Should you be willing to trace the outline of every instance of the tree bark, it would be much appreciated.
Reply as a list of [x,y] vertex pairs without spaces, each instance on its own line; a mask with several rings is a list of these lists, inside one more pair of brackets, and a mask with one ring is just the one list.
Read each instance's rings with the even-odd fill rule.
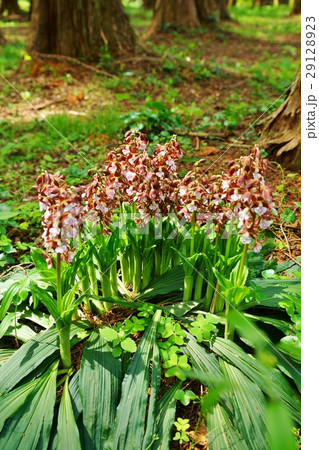
[[229,15],[228,8],[228,0],[217,0],[217,2],[219,10],[219,16],[220,20],[231,20],[230,13]]
[[300,69],[295,81],[282,105],[263,122],[264,126],[261,136],[259,146],[267,151],[269,159],[278,161],[284,166],[290,169],[296,169],[300,168],[301,160],[301,88]]
[[156,0],[143,0],[143,8],[145,9],[154,11],[155,7]]
[[4,36],[1,30],[0,31],[0,45],[5,45],[6,41]]
[[196,0],[196,6],[199,19],[200,23],[203,25],[207,24],[209,16],[211,16],[216,10],[216,5],[215,0]]
[[1,15],[6,11],[7,11],[9,16],[11,14],[22,15],[23,13],[18,4],[18,0],[2,0],[0,10],[0,15]]
[[[33,0],[27,48],[30,53],[36,52],[40,53],[55,54],[83,58],[89,61],[97,61],[106,36],[110,52],[113,57],[127,56],[128,51],[134,54],[134,34],[129,24],[128,19],[119,0],[98,1],[90,0],[83,1],[79,0],[70,1],[66,0]],[[122,26],[122,34],[119,30]]]
[[290,15],[300,15],[301,13],[301,0],[294,0],[294,4]]
[[103,16],[102,28],[108,42],[108,48],[111,55],[115,58],[134,56],[135,52],[135,34],[130,24],[128,17],[125,13],[122,4],[120,0],[108,0],[106,1],[102,0],[102,18]]
[[253,0],[253,6],[262,6],[273,5],[273,0]]
[[185,30],[198,27],[206,24],[209,22],[208,18],[216,9],[216,5],[215,0],[156,0],[154,12],[153,20],[147,34],[149,36],[155,33],[160,29],[168,25],[174,28]]
[[195,0],[176,0],[173,2],[170,0],[156,0],[153,20],[147,35],[149,35],[154,33],[161,28],[167,25],[177,28],[188,29],[197,27],[200,25],[200,21],[197,10]]

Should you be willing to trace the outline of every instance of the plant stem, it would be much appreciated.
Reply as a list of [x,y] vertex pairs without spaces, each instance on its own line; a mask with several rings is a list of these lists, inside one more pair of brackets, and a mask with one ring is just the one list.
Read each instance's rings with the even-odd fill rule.
[[161,261],[160,254],[161,250],[159,248],[158,252],[156,248],[155,253],[155,259],[154,263],[155,267],[154,272],[155,272],[155,276],[160,276],[161,266]]
[[212,300],[214,292],[213,282],[208,278],[209,284],[208,282],[207,287],[205,295],[205,300],[202,306],[203,310],[206,311],[210,311],[210,310],[212,306]]
[[216,236],[215,240],[215,244],[213,260],[213,266],[215,267],[217,260],[217,255],[218,247],[220,236],[219,232]]
[[[110,281],[108,277],[108,273],[105,274],[104,273],[101,279],[101,285],[102,293],[103,297],[110,297],[111,295],[111,290]],[[112,303],[106,302],[100,302],[103,306],[103,313],[110,310],[112,306]]]
[[226,245],[225,256],[226,266],[227,264],[227,260],[229,256],[231,244],[232,238],[232,234],[234,219],[232,218],[229,225],[229,229],[227,241]]
[[215,311],[217,299],[218,292],[217,292],[219,287],[219,283],[217,282],[214,292],[214,293],[211,305],[210,306],[210,313],[212,313],[212,315]]
[[240,264],[238,275],[237,284],[241,284],[242,274],[243,276],[243,271],[244,269],[247,256],[248,248],[248,244],[244,244],[243,252],[242,255],[241,259]]
[[191,239],[190,252],[190,256],[193,256],[194,252],[195,244],[195,235],[196,217],[196,211],[194,211],[192,212],[191,227]]
[[[60,343],[60,355],[63,367],[63,368],[67,369],[71,367],[70,339],[70,325],[61,324],[58,320],[56,324],[57,326]],[[56,272],[57,290],[57,310],[61,312],[62,310],[62,294],[61,271],[61,254],[57,254]]]
[[111,291],[111,295],[113,296],[117,296],[118,294],[117,275],[117,260],[115,260],[110,267],[110,275]]
[[201,275],[205,268],[204,264],[203,263],[200,267],[200,271],[199,269],[200,274],[198,274],[196,278],[194,296],[194,300],[197,301],[201,300],[202,296],[202,287],[204,278]]
[[151,279],[151,275],[153,267],[153,264],[151,259],[151,255],[149,255],[149,260],[144,267],[144,263],[143,265],[143,270],[142,285],[142,289],[144,289],[150,283]]
[[[92,259],[91,259],[88,265],[88,269],[90,281],[90,288],[93,292],[94,295],[98,296],[99,294],[98,284],[97,282],[96,271],[94,263]],[[92,303],[99,314],[104,314],[106,310],[108,310],[103,303],[97,300],[92,300]]]
[[134,265],[133,284],[133,291],[134,293],[138,293],[140,289],[141,279],[142,272],[141,267],[141,258],[139,253],[136,253],[134,256]]
[[88,270],[90,281],[90,286],[94,294],[97,295],[99,294],[98,289],[97,279],[96,275],[95,266],[93,261],[91,257],[88,266]]
[[129,272],[128,263],[124,256],[125,255],[121,255],[119,259],[120,261],[121,271],[122,281],[125,286],[127,286],[129,283]]
[[[81,282],[83,294],[85,293],[88,294],[91,292],[90,286],[89,279],[87,275],[81,277]],[[83,302],[84,304],[84,308],[87,313],[91,313],[91,304],[89,298],[85,298]]]
[[70,340],[70,323],[69,325],[65,325],[63,324],[62,326],[57,324],[58,329],[60,344],[60,355],[62,363],[63,368],[68,370],[71,366],[71,361]]
[[229,317],[229,312],[230,306],[228,302],[226,302],[225,314],[226,324],[225,322],[224,338],[229,340],[233,340],[234,338],[234,326],[230,324]]
[[184,280],[184,288],[183,297],[183,301],[189,301],[191,300],[193,287],[194,279],[193,275],[185,275]]
[[61,311],[62,290],[61,279],[61,255],[59,252],[57,255],[56,267],[56,271],[57,291],[57,307],[58,311]]

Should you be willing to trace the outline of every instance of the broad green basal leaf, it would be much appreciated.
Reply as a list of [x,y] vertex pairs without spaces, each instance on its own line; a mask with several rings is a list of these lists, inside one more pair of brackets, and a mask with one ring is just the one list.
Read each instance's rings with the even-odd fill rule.
[[111,428],[114,422],[117,407],[120,395],[121,373],[121,360],[112,356],[112,350],[104,338],[97,333],[93,333],[87,342],[83,353],[79,375],[79,387],[83,410],[83,424],[90,439],[93,443],[95,449],[103,449]]
[[140,450],[143,440],[146,426],[146,414],[148,399],[149,378],[150,370],[150,362],[153,357],[157,326],[161,315],[161,311],[157,311],[154,316],[153,320],[145,332],[133,357],[123,381],[121,399],[117,409],[117,413],[113,431],[106,448],[110,450],[116,449],[120,450],[124,450],[128,448],[132,449]]
[[[15,414],[7,420],[3,429],[0,435],[0,447],[4,449],[31,450],[36,449],[40,441],[41,443],[40,448],[47,448],[52,424],[53,414],[53,410],[56,398],[56,382],[58,363],[54,363],[41,377],[37,379],[32,391],[28,396],[25,402]],[[26,390],[20,394],[23,395],[28,392]],[[14,395],[12,392],[6,395]]]
[[79,433],[76,422],[74,416],[70,395],[69,390],[68,377],[64,385],[62,396],[59,408],[58,422],[57,429],[57,450],[81,450],[81,446]]

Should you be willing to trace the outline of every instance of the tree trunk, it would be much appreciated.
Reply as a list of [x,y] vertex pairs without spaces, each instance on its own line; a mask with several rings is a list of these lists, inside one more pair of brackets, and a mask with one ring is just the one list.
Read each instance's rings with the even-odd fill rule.
[[266,6],[271,5],[273,4],[273,0],[253,0],[253,6]]
[[217,0],[217,2],[219,9],[219,16],[220,20],[231,20],[231,18],[228,11],[228,0]]
[[6,41],[4,36],[0,28],[0,45],[5,45]]
[[294,4],[290,15],[300,15],[301,13],[301,0],[294,0]]
[[216,9],[216,4],[217,0],[156,0],[153,20],[147,34],[149,36],[164,27],[168,25],[174,28],[185,30],[197,27],[201,25],[205,25],[211,22],[210,17]]
[[[134,34],[130,27],[127,17],[124,13],[120,0],[111,0],[105,1],[88,0],[84,2],[80,0],[69,1],[65,0],[33,0],[28,40],[28,51],[32,53],[36,52],[84,58],[89,61],[97,61],[106,36],[109,46],[109,51],[113,57],[127,56],[127,52],[134,53]],[[118,32],[121,27],[122,33]]]
[[143,8],[145,9],[154,11],[155,7],[156,0],[143,0]]
[[121,0],[108,0],[106,1],[102,0],[102,18],[103,16],[102,28],[108,42],[108,49],[113,58],[118,58],[130,56],[134,56],[135,52],[135,34],[130,24],[128,17],[125,13],[122,5]]
[[151,35],[161,28],[167,25],[177,28],[181,28],[185,30],[197,27],[200,25],[200,21],[197,10],[195,0],[176,0],[173,2],[170,0],[156,0],[154,15],[148,34]]
[[259,146],[267,151],[269,159],[278,161],[284,166],[293,170],[300,168],[301,158],[301,88],[300,69],[295,82],[291,88],[283,104],[263,122],[265,125],[262,132]]
[[18,4],[18,0],[2,0],[0,10],[0,15],[2,15],[6,10],[8,14],[9,15],[14,14],[19,15],[23,14],[23,12],[20,8]]
[[196,0],[196,6],[199,20],[202,25],[208,24],[207,23],[210,15],[211,16],[216,10],[216,5],[215,0]]

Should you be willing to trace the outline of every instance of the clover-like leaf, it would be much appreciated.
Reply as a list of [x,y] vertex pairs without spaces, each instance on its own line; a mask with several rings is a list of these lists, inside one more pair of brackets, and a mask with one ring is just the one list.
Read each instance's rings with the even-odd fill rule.
[[118,338],[118,334],[116,330],[112,328],[108,327],[105,327],[100,329],[100,334],[106,341],[111,342]]
[[134,340],[128,337],[122,341],[121,344],[120,344],[123,350],[128,352],[133,353],[135,352],[137,348],[136,344]]

